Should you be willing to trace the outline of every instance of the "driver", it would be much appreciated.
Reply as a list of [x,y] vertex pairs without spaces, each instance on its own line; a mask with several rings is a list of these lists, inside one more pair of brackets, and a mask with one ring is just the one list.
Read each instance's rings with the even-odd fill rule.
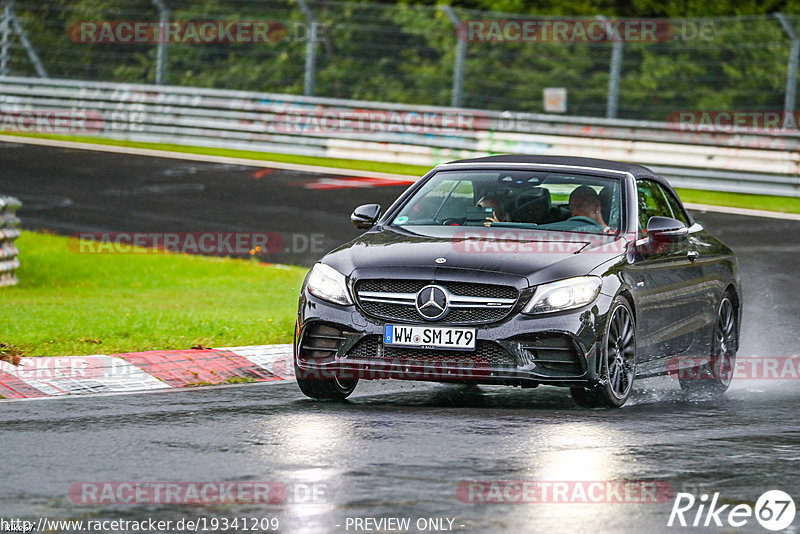
[[507,222],[510,220],[508,216],[502,208],[499,202],[495,198],[488,196],[483,196],[477,203],[477,207],[492,209],[492,216],[486,217],[485,226],[489,226],[493,223],[502,222]]

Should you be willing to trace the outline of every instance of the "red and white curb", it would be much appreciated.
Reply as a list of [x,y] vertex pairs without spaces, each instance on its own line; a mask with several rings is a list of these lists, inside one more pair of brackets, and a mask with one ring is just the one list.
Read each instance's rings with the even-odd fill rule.
[[292,345],[261,345],[212,349],[168,350],[102,355],[59,357],[27,357],[19,359],[18,366],[0,360],[0,398],[16,399],[71,395],[128,392],[243,382],[262,382],[283,381],[293,376]]

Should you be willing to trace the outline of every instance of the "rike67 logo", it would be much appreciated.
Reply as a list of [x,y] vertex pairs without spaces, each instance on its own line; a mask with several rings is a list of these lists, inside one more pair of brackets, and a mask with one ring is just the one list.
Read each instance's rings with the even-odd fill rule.
[[681,527],[733,527],[737,528],[749,526],[753,528],[751,522],[754,517],[762,528],[772,531],[780,531],[790,526],[794,522],[796,510],[795,504],[791,496],[780,490],[769,490],[762,494],[757,500],[754,507],[748,504],[722,504],[719,492],[715,493],[711,496],[703,493],[698,499],[693,494],[680,492],[676,495],[667,525]]

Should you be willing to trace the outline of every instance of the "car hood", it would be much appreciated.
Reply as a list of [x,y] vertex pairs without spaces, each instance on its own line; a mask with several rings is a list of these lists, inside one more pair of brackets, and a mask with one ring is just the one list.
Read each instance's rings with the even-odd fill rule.
[[356,271],[374,276],[384,270],[387,276],[397,277],[407,269],[416,273],[458,269],[510,275],[526,278],[530,286],[554,280],[587,274],[601,264],[622,254],[627,242],[623,237],[501,228],[426,226],[412,227],[389,227],[377,228],[330,252],[322,261],[349,276]]

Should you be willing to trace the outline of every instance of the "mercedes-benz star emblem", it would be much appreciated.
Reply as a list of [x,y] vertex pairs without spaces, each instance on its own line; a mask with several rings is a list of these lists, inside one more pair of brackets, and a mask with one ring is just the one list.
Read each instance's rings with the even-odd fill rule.
[[416,308],[419,314],[427,320],[433,321],[442,318],[449,311],[448,302],[448,291],[443,287],[436,285],[429,285],[424,287],[417,293],[416,300]]

